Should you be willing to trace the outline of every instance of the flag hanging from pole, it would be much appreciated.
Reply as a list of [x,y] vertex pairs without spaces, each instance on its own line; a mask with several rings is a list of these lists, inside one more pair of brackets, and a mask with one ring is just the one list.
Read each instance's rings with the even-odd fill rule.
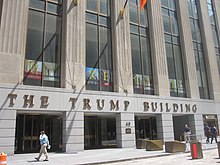
[[140,12],[142,10],[147,2],[147,0],[140,0]]

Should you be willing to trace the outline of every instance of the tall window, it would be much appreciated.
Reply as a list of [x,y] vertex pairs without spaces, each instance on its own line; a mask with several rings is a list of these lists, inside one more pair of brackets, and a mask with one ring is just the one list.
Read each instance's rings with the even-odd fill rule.
[[195,60],[197,73],[198,84],[199,88],[200,98],[204,99],[208,99],[211,97],[209,96],[208,83],[206,69],[204,55],[201,33],[199,25],[198,8],[197,9],[198,4],[198,0],[187,0],[188,4],[189,17],[190,21],[192,37],[193,43]]
[[161,0],[163,17],[164,30],[166,50],[167,60],[168,66],[168,70],[170,85],[170,96],[177,97],[186,97],[185,81],[183,69],[182,54],[181,55],[180,39],[178,25],[175,0]]
[[134,93],[143,94],[147,94],[151,95],[154,94],[153,79],[152,68],[152,64],[150,48],[149,29],[148,21],[148,17],[147,15],[148,11],[144,7],[140,14],[140,7],[139,0],[130,0],[129,2],[130,16],[130,24],[131,44],[132,58],[133,80],[133,85]]
[[87,0],[86,23],[86,90],[107,91],[113,91],[113,77],[112,67],[111,34],[111,14],[110,10],[111,0]]
[[219,38],[220,36],[219,36],[216,24],[216,20],[215,13],[213,8],[213,4],[212,0],[207,0],[208,10],[210,20],[211,24],[212,31],[213,35],[214,42],[216,55],[217,57],[217,61],[219,73],[220,76],[220,42]]
[[29,3],[28,26],[27,33],[26,50],[25,61],[24,84],[29,85],[43,86],[58,87],[60,86],[60,61],[61,39],[61,20],[62,0],[30,0]]

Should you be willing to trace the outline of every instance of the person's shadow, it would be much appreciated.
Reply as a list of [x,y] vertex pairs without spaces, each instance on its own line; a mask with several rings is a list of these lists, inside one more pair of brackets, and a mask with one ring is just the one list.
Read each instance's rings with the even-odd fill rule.
[[41,160],[37,161],[38,160],[28,160],[30,161],[26,161],[30,163],[37,162],[43,162]]

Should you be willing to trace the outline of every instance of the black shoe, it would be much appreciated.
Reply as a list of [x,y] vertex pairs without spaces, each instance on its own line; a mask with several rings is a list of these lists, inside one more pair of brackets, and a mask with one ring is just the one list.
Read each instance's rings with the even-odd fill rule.
[[47,159],[43,160],[46,161],[50,161]]
[[39,161],[39,158],[35,157],[36,160]]

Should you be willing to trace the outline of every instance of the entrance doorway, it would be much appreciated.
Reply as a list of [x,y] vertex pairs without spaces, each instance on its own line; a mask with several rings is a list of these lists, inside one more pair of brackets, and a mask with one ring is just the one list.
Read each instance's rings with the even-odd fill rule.
[[139,139],[147,139],[152,140],[157,139],[157,131],[156,118],[154,117],[142,117],[136,116],[135,119],[135,130],[136,140]]
[[116,122],[115,118],[92,116],[85,116],[84,121],[84,145],[85,149],[89,149],[108,148],[112,148],[117,147],[116,136]]
[[51,151],[61,151],[62,149],[62,121],[62,116],[41,115],[18,114],[16,120],[16,125],[15,146],[15,153],[24,153],[39,152],[40,147],[39,140],[40,131],[44,129],[49,139],[51,147]]
[[191,133],[190,140],[195,140],[197,139],[196,134],[195,128],[194,125],[195,125],[194,122],[194,118],[193,114],[190,114],[186,115],[173,115],[173,124],[174,136],[174,140],[183,141],[185,140],[184,131],[185,125],[186,125],[191,128]]
[[213,115],[209,114],[210,115],[203,115],[203,123],[206,124],[210,127],[215,126],[217,128],[217,132],[219,132],[218,121],[217,115]]

